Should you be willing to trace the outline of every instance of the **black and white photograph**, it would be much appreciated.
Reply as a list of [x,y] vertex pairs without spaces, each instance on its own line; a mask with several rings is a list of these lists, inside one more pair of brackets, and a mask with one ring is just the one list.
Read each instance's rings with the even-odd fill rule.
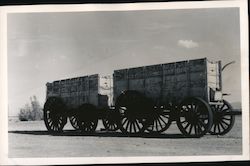
[[2,41],[1,46],[1,96],[1,140],[5,141],[1,155],[3,164],[58,164],[107,163],[135,163],[197,161],[212,161],[249,160],[249,96],[248,39],[247,8],[245,0],[232,1],[144,3],[65,5],[54,5],[16,6],[1,8],[1,37]]

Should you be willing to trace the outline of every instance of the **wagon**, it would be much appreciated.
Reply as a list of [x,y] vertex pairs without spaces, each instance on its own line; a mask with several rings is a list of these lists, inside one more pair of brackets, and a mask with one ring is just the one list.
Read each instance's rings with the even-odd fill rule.
[[[63,130],[63,128],[67,122],[67,117],[74,129],[86,132],[92,132],[96,129],[98,121],[100,118],[104,119],[107,114],[106,110],[110,109],[109,108],[108,103],[108,96],[99,94],[99,75],[95,74],[95,75],[86,76],[74,78],[55,81],[51,83],[46,84],[47,88],[46,101],[44,107],[44,121],[48,131],[55,132],[59,132]],[[105,120],[104,122],[106,127]]]
[[101,119],[106,130],[114,131],[119,130],[123,133],[128,134],[141,134],[146,132],[152,134],[158,134],[167,130],[172,123],[176,123],[183,136],[200,137],[204,135],[208,132],[214,135],[223,135],[229,132],[233,126],[236,113],[228,102],[223,99],[222,86],[222,69],[220,61],[213,62],[204,58],[202,59],[188,60],[184,61],[131,68],[115,70],[113,73],[113,88],[110,88],[110,95],[106,94],[101,94],[100,76],[98,74],[94,75],[56,81],[47,84],[47,89],[46,102],[44,106],[44,120],[48,131],[54,132],[58,132],[62,131],[68,119],[73,127],[77,130],[84,132],[95,132],[99,119]]

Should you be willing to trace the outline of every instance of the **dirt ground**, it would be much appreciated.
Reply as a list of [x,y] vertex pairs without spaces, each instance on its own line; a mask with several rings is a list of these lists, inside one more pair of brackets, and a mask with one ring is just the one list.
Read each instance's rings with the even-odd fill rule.
[[118,132],[113,133],[99,130],[103,128],[101,120],[99,121],[96,133],[89,135],[85,135],[74,131],[69,123],[65,127],[65,132],[60,135],[51,135],[47,132],[43,121],[37,121],[21,122],[13,120],[9,122],[9,132],[8,136],[9,142],[9,157],[19,158],[26,157],[104,157],[127,156],[162,156],[209,155],[240,155],[242,152],[242,129],[241,116],[236,116],[235,124],[232,130],[227,135],[221,136],[213,136],[208,134],[201,138],[184,138],[181,134],[175,123],[173,123],[167,131],[161,135],[152,137],[147,135],[143,137],[128,137]]

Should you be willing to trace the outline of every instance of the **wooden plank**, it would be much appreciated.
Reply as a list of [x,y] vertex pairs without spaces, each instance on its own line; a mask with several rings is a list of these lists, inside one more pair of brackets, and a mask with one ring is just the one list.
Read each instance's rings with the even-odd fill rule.
[[145,79],[143,78],[138,78],[136,79],[129,79],[129,90],[135,90],[140,92],[143,93],[145,92]]
[[188,67],[188,61],[182,61],[180,62],[176,62],[175,67],[175,73],[176,75],[181,74],[186,74],[187,72],[186,68]]
[[117,81],[122,80],[126,80],[128,78],[127,73],[127,69],[122,69],[120,70],[115,70],[114,73],[113,77],[114,75],[114,80]]
[[92,91],[98,91],[98,75],[93,75],[89,76],[89,90]]
[[205,85],[205,80],[206,82],[205,77],[206,77],[204,72],[193,72],[195,73],[190,73],[190,88],[195,87],[203,87],[204,89]]
[[169,75],[174,75],[175,73],[175,63],[166,63],[168,64],[164,64],[162,65],[163,69],[163,74],[164,76]]
[[190,90],[191,93],[190,96],[200,97],[204,99],[206,94],[204,90],[204,87],[191,87]]
[[98,106],[98,91],[90,93],[88,97],[89,97],[88,103],[92,104],[96,106]]
[[114,98],[116,99],[122,92],[123,91],[127,90],[127,80],[121,80],[117,81],[114,81]]
[[162,75],[161,75],[157,77],[156,76],[150,77],[145,78],[145,95],[151,98],[152,99],[160,99],[160,98],[162,94]]
[[155,77],[162,76],[163,72],[163,68],[162,64],[157,65],[145,66],[144,70],[145,74],[145,78],[151,77]]
[[197,72],[202,72],[204,73],[206,69],[206,60],[204,57],[203,59],[199,59],[191,60],[189,62],[189,69],[190,73]]
[[132,68],[128,69],[128,78],[129,80],[136,79],[143,79],[144,77],[144,67],[138,67],[136,68]]
[[90,103],[95,105],[96,107],[98,104],[98,90],[99,86],[98,83],[99,77],[96,73],[96,75],[85,76],[83,77],[79,77],[68,79],[55,81],[52,83],[47,84],[47,97],[54,96],[58,96],[62,98],[65,102],[67,106],[72,107],[77,107],[82,104],[85,103]]

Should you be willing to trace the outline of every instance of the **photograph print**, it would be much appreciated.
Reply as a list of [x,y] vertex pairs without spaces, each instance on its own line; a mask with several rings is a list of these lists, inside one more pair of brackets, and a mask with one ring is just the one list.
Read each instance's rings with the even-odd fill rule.
[[244,137],[249,139],[248,135],[244,135],[244,125],[249,122],[242,119],[248,110],[243,110],[244,97],[242,65],[246,59],[242,53],[241,22],[242,8],[238,6],[230,7],[217,7],[211,1],[212,7],[196,7],[194,1],[194,7],[180,8],[180,3],[176,3],[176,8],[168,3],[136,4],[119,4],[94,6],[81,5],[77,8],[64,8],[53,11],[47,6],[50,11],[34,10],[39,7],[27,6],[31,11],[15,10],[6,14],[7,70],[8,100],[8,159],[13,161],[17,158],[22,159],[29,158],[33,159],[38,158],[49,160],[53,158],[81,158],[85,159],[91,157],[120,158],[120,162],[129,162],[130,157],[139,157],[132,161],[143,162],[143,158],[152,157],[152,161],[166,161],[170,157],[174,162],[179,156],[186,157],[187,161],[196,160],[195,156],[199,156],[205,160],[224,160],[218,156],[230,156],[241,159],[246,155],[244,149]]

